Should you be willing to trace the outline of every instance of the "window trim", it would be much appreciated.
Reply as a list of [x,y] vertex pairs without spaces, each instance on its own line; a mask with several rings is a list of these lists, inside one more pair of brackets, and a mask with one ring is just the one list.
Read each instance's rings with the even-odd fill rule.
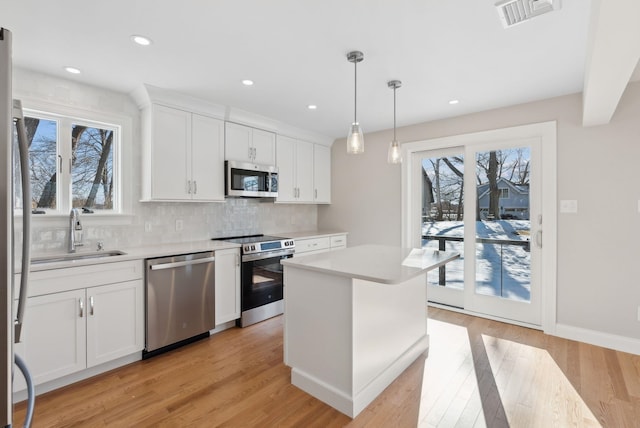
[[[95,211],[95,213],[86,215],[85,218],[114,218],[121,217],[129,219],[133,213],[132,182],[134,181],[131,177],[133,169],[133,119],[129,116],[111,112],[101,111],[63,105],[25,97],[21,97],[24,113],[28,117],[30,113],[54,120],[65,119],[69,124],[78,123],[83,124],[87,122],[92,125],[100,125],[119,128],[119,142],[114,150],[114,179],[116,183],[116,199],[113,205],[118,208],[108,212]],[[34,219],[68,217],[66,210],[71,208],[70,203],[70,192],[67,199],[59,210],[46,210],[46,215],[34,215]],[[21,215],[21,211],[16,211],[15,215]],[[68,186],[71,193],[71,181]],[[59,135],[62,129],[57,129]]]

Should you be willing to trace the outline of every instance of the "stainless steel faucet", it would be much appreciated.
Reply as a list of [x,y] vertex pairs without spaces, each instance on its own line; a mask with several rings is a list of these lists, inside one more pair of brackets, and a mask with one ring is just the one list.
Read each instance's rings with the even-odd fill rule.
[[83,246],[82,239],[83,230],[80,218],[80,210],[76,208],[72,209],[70,213],[69,232],[69,252],[73,254],[76,250],[76,246]]

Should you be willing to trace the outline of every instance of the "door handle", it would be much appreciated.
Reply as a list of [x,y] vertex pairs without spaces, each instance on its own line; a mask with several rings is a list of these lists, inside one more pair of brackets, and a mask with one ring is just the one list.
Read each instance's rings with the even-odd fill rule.
[[94,298],[92,295],[89,300],[89,307],[90,305],[89,312],[92,317],[94,314]]
[[206,263],[210,263],[215,261],[215,257],[208,257],[204,258],[191,260],[158,264],[149,266],[150,270],[160,270],[169,269],[188,266]]
[[80,318],[84,317],[84,303],[82,298],[80,298],[79,301],[79,316]]
[[538,230],[536,233],[535,237],[535,241],[536,245],[538,248],[542,248],[542,230]]

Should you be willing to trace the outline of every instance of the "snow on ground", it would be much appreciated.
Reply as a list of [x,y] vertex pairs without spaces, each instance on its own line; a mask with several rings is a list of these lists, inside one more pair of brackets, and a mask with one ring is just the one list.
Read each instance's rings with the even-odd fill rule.
[[[482,243],[476,243],[476,291],[481,294],[499,296],[514,300],[525,301],[530,301],[530,253],[527,247],[517,245]],[[495,221],[476,221],[476,238],[522,241],[529,241],[530,220],[497,220]],[[462,290],[464,281],[464,261],[463,242],[447,241],[445,249],[460,252],[461,258],[446,264],[446,286]],[[463,221],[431,221],[423,223],[422,236],[429,235],[463,238],[464,234]],[[432,285],[438,285],[438,269],[428,273],[428,282]],[[438,249],[438,239],[430,240],[423,239],[423,247]]]

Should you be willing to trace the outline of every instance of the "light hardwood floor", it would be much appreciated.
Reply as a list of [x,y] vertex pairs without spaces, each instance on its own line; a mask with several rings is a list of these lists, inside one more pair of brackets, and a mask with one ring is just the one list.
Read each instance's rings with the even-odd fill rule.
[[[34,427],[289,427],[475,427],[479,426],[498,427],[640,427],[640,357],[546,335],[542,332],[429,307],[430,352],[427,358],[420,357],[366,409],[354,421],[289,384],[290,371],[282,362],[282,317],[277,317],[244,329],[232,329],[163,355],[129,365],[56,391],[37,397]],[[15,426],[20,426],[24,416],[25,403],[15,405]]]

